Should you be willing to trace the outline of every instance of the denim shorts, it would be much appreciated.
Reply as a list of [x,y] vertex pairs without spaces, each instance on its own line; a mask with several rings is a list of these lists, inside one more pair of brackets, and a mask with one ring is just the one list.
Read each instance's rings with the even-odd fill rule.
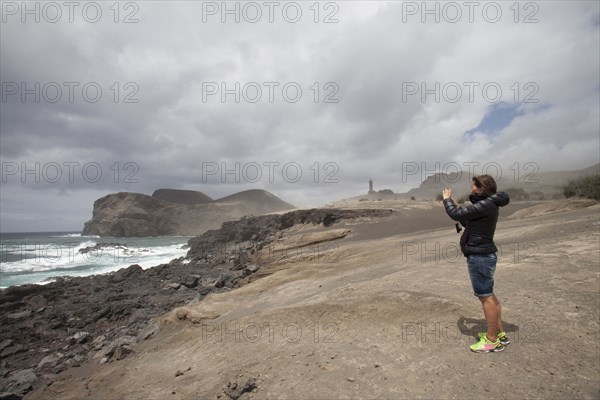
[[496,253],[490,253],[488,254],[472,254],[467,257],[467,263],[470,277],[475,297],[485,297],[493,295],[494,279],[494,275],[496,267],[497,259]]

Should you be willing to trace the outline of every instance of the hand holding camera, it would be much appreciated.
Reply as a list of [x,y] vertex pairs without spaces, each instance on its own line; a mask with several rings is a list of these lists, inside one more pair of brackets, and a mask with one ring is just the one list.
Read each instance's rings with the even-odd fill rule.
[[442,195],[444,200],[452,197],[452,190],[447,188],[445,189],[443,189]]

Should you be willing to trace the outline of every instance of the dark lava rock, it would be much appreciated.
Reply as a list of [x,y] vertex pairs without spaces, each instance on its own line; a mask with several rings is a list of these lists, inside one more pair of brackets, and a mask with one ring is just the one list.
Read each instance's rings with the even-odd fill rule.
[[33,389],[33,385],[37,380],[38,378],[33,369],[27,369],[23,370],[16,371],[9,375],[8,380],[8,384],[5,386],[3,391],[7,393],[12,393],[21,395],[25,394]]
[[17,345],[6,347],[0,354],[0,358],[4,359],[5,358],[13,355],[20,352],[26,351],[26,349],[21,345]]
[[198,284],[199,277],[197,276],[191,275],[187,275],[180,283],[188,288],[195,288]]
[[[211,230],[189,240],[190,249],[186,258],[198,261],[213,261],[227,253],[227,243],[237,244],[248,241],[253,241],[257,243],[256,250],[268,243],[280,231],[291,227],[297,224],[310,224],[328,226],[343,220],[350,220],[360,218],[380,218],[393,215],[395,211],[386,209],[366,209],[352,210],[330,209],[313,209],[309,210],[298,210],[279,215],[266,215],[246,217],[236,221],[224,222],[219,230]],[[243,269],[244,265],[235,265],[236,268]]]
[[[282,235],[280,231],[296,224],[330,225],[347,219],[384,217],[393,214],[392,210],[353,210],[317,209],[295,211],[280,215],[265,215],[224,223],[221,228],[190,239],[187,257],[146,269],[133,265],[110,274],[81,277],[58,277],[55,281],[45,285],[23,285],[0,290],[0,325],[2,332],[0,347],[0,392],[19,394],[29,389],[37,377],[31,368],[41,366],[46,376],[80,364],[87,359],[96,360],[97,351],[106,362],[122,358],[133,352],[136,342],[152,337],[160,329],[151,319],[213,292],[224,292],[248,282],[248,276],[258,272],[260,265],[248,256]],[[229,391],[234,394],[251,386],[243,384]],[[177,290],[160,290],[171,283],[179,285]],[[57,359],[58,352],[65,356]]]

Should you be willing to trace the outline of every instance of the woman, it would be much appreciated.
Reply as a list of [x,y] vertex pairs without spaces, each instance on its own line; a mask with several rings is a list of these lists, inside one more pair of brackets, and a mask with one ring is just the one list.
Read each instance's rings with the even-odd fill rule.
[[444,189],[442,194],[445,208],[447,213],[452,219],[460,222],[465,228],[460,240],[461,251],[467,259],[469,273],[474,293],[481,302],[487,324],[487,332],[479,333],[480,341],[469,348],[475,352],[495,352],[504,350],[504,346],[510,343],[502,325],[500,304],[493,292],[494,280],[497,258],[496,254],[497,249],[493,241],[494,234],[499,214],[499,208],[509,204],[509,197],[507,193],[503,192],[496,193],[497,187],[495,180],[490,175],[473,176],[471,187],[472,192],[469,197],[472,205],[462,208],[457,206],[451,197],[452,193],[450,189]]

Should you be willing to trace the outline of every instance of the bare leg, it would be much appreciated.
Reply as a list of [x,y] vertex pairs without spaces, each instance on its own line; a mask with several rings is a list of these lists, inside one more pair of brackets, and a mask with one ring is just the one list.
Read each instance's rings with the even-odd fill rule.
[[497,299],[495,295],[493,295],[494,300],[497,306],[497,317],[498,315],[497,323],[498,331],[504,331],[501,315],[501,308],[499,300]]
[[482,304],[483,309],[487,325],[487,338],[491,341],[495,341],[497,338],[497,332],[502,329],[502,324],[500,318],[500,305],[495,295],[491,295],[493,296],[479,297]]

